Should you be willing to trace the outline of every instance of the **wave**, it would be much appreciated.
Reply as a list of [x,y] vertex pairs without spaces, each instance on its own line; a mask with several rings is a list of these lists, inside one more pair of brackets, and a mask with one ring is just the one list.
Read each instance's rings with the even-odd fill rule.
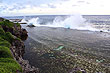
[[[44,24],[39,24],[42,23],[41,20],[41,18],[37,17],[36,18],[32,18],[27,21],[28,25],[32,24],[36,26],[43,27],[41,26],[46,27],[60,27],[72,29],[83,30],[96,31],[102,31],[98,29],[93,26],[94,25],[88,22],[87,21],[87,20],[80,15],[79,14],[77,15],[70,15],[65,17],[59,16],[55,17],[52,22],[47,21],[49,22]],[[104,30],[102,30],[106,32],[108,31]]]

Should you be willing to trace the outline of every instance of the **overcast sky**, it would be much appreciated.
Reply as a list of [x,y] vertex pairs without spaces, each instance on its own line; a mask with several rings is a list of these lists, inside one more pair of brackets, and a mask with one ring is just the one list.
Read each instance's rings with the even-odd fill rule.
[[29,15],[36,14],[44,14],[42,15],[48,14],[46,15],[53,14],[70,14],[79,13],[85,15],[110,15],[110,0],[0,0],[0,15],[27,15],[31,14]]

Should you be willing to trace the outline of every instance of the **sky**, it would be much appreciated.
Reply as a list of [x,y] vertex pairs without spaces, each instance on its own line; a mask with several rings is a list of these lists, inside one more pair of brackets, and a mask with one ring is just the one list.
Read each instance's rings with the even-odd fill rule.
[[34,14],[39,15],[61,15],[79,13],[83,15],[110,15],[110,0],[0,0],[0,16],[6,15],[4,16],[13,15],[36,15]]

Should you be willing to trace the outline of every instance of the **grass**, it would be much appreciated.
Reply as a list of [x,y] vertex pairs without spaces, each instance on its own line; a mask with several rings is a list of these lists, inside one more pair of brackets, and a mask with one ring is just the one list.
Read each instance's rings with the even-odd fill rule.
[[13,58],[13,57],[9,48],[7,47],[0,46],[0,58]]
[[3,21],[2,22],[1,20],[0,25],[4,25],[9,27],[11,27],[9,28],[14,27],[15,24],[16,24],[17,27],[21,26],[20,25],[19,23],[14,23],[9,21],[10,20],[5,20]]
[[14,41],[14,36],[9,32],[5,32],[2,27],[1,29],[0,27],[0,37],[4,39],[5,40],[6,40],[11,43],[12,43],[13,39]]
[[5,32],[1,26],[0,28],[0,35],[4,35],[5,33]]
[[10,58],[0,58],[0,73],[16,73],[18,70],[22,72],[22,70],[20,66],[14,59]]
[[10,48],[11,46],[11,44],[7,41],[3,39],[0,37],[0,46],[2,46]]
[[[0,73],[18,73],[15,71],[21,71],[22,73],[22,69],[20,65],[14,60],[12,55],[10,49],[8,48],[10,46],[8,42],[7,42],[3,42],[5,43],[0,44]],[[7,43],[8,43],[8,46],[8,47],[4,47],[7,46]],[[1,42],[0,41],[0,43],[1,43]]]
[[[15,39],[13,35],[9,32],[5,32],[2,27],[2,24],[4,27],[4,25],[11,28],[14,27],[15,24],[11,22],[8,20],[3,20],[5,21],[1,21],[0,24],[0,73],[17,73],[17,71],[23,72],[22,71],[22,69],[20,65],[16,62],[16,59],[15,61],[10,50],[11,44],[12,42],[16,40],[20,40],[20,39],[15,38],[17,39]],[[18,26],[21,25],[17,23],[16,25]]]

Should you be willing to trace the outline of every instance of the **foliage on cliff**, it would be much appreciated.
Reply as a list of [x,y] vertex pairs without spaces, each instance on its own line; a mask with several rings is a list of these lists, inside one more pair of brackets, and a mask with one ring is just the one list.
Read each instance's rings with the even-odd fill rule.
[[13,56],[10,50],[11,46],[11,43],[15,40],[21,40],[19,38],[15,38],[15,36],[11,34],[14,33],[9,31],[7,29],[7,32],[5,28],[2,27],[8,27],[6,28],[12,29],[12,28],[15,30],[15,28],[12,27],[16,26],[19,27],[20,27],[20,24],[16,23],[18,24],[13,23],[8,20],[3,19],[5,20],[1,21],[0,22],[0,73],[17,73],[17,71],[23,72],[22,71],[22,69],[20,65],[15,61]]

